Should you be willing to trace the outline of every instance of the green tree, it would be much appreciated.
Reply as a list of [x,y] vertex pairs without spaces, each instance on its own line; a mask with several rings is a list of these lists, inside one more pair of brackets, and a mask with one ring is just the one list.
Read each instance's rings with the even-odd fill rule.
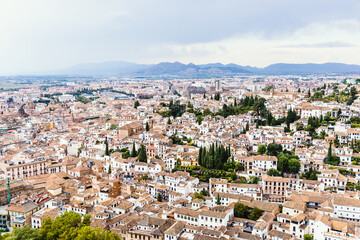
[[324,130],[323,129],[320,133],[319,138],[321,139],[325,139],[326,134]]
[[274,89],[274,85],[271,85],[269,86],[264,89],[266,93],[269,93],[271,90],[273,93]]
[[300,170],[300,163],[298,157],[294,155],[282,153],[281,153],[277,156],[278,158],[278,171],[280,171],[282,177],[284,174],[285,173],[293,173],[295,174],[299,172]]
[[220,205],[221,203],[219,193],[217,195],[216,201],[216,205]]
[[235,171],[243,171],[244,170],[244,166],[242,164],[238,163],[236,164],[235,165]]
[[14,101],[12,97],[11,97],[7,99],[7,103],[13,103]]
[[176,102],[170,105],[169,103],[169,110],[170,116],[173,116],[174,118],[179,117],[181,117],[183,113],[184,113],[186,109],[186,105],[184,104],[180,104],[180,102],[178,99]]
[[66,212],[63,214],[57,217],[56,217],[53,222],[49,217],[44,220],[41,229],[39,230],[42,237],[42,239],[50,240],[51,239],[73,239],[75,238],[77,234],[77,230],[82,226],[81,215],[76,213],[72,211],[69,212]]
[[190,101],[189,101],[187,105],[187,109],[188,108],[192,109],[193,107],[193,106]]
[[90,226],[91,222],[91,215],[88,214],[83,217],[83,222],[81,223],[85,226]]
[[340,146],[339,138],[337,134],[335,135],[334,144],[335,148]]
[[110,155],[108,142],[106,138],[105,143],[105,155],[108,156]]
[[266,148],[267,150],[266,145],[261,145],[258,147],[258,151],[257,149],[258,154],[262,155],[266,153]]
[[355,99],[356,97],[357,92],[356,87],[352,86],[350,90],[350,94],[351,98]]
[[263,212],[262,210],[256,207],[254,208],[250,211],[249,218],[250,219],[254,221],[258,220],[261,216],[262,216]]
[[295,173],[295,174],[299,172],[300,170],[300,162],[299,160],[295,158],[291,158],[288,162],[288,172],[291,173]]
[[134,106],[135,110],[136,109],[139,107],[137,106],[141,106],[140,105],[139,101],[135,101]]
[[259,177],[255,176],[250,176],[250,179],[249,183],[252,184],[258,184],[259,180],[260,180]]
[[318,172],[312,168],[310,168],[309,171],[307,171],[299,176],[301,177],[299,178],[306,178],[308,180],[317,180],[318,178],[317,179],[317,174]]
[[332,156],[332,141],[330,141],[327,155],[327,159],[330,160],[331,160]]
[[334,166],[339,166],[340,162],[340,157],[336,156],[337,155],[332,155],[330,160],[327,160],[326,163]]
[[332,155],[332,141],[330,141],[327,155],[326,162],[326,163],[331,165],[338,166],[340,162],[340,157],[336,156],[337,155]]
[[280,172],[277,170],[273,168],[269,169],[270,170],[266,173],[270,176],[280,176]]
[[282,152],[283,150],[282,146],[281,144],[271,143],[269,145],[268,143],[267,150],[267,154],[271,156],[276,156]]
[[205,200],[203,192],[197,193],[199,192],[195,192],[194,195],[193,200],[197,199],[201,199]]
[[280,170],[281,175],[283,176],[286,171],[287,173],[288,165],[288,157],[284,154],[282,153],[278,155],[278,163],[277,167],[279,172]]
[[122,151],[122,158],[125,159],[129,158],[131,156],[129,151],[127,147],[126,149],[123,153]]
[[146,124],[146,131],[149,131],[150,127],[149,129],[149,125],[147,121]]
[[313,235],[309,234],[305,234],[304,236],[304,240],[313,240]]
[[117,125],[115,124],[111,124],[109,128],[109,130],[116,130],[117,129]]
[[143,145],[142,144],[139,150],[138,159],[140,162],[147,162],[147,160],[146,147]]
[[235,172],[232,172],[231,174],[231,178],[234,182],[237,178],[237,176]]
[[245,205],[241,203],[235,203],[234,208],[234,216],[240,218],[247,218],[249,214],[249,208]]
[[257,117],[257,122],[259,122],[260,118],[261,118],[265,117],[267,113],[265,105],[265,98],[259,98],[254,102],[253,109],[253,115]]
[[13,232],[11,235],[0,239],[13,240],[39,240],[41,239],[39,234],[37,230],[32,228],[28,225],[23,226],[25,227],[21,227],[19,228],[15,227]]
[[157,201],[160,202],[162,202],[162,197],[160,193],[158,193],[157,197]]
[[135,142],[133,142],[132,146],[131,157],[136,157],[137,155],[136,147],[135,146]]

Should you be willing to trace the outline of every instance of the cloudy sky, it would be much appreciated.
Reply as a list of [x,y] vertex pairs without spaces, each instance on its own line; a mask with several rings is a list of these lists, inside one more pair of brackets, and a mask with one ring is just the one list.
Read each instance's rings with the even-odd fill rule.
[[62,69],[81,63],[116,61],[120,60],[141,63],[157,63],[163,61],[175,61],[199,63],[220,62],[262,67],[276,62],[297,63],[308,63],[338,62],[360,64],[360,0],[181,0],[8,0],[0,0],[0,74],[15,74]]

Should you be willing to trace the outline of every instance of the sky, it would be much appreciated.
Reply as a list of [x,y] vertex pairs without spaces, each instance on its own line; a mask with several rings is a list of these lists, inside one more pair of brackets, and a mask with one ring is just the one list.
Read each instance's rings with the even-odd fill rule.
[[275,63],[313,63],[336,62],[355,64],[360,64],[360,0],[172,0],[0,0],[0,74],[20,74],[36,72],[44,72],[68,68],[76,64],[115,61],[125,61],[150,64],[166,61],[200,64],[218,62],[262,67]]

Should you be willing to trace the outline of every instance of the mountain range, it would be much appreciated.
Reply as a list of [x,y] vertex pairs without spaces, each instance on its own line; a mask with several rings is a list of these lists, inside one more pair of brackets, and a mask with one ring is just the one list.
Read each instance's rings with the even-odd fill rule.
[[315,64],[313,63],[301,64],[279,63],[270,65],[264,68],[260,68],[248,66],[243,66],[235,64],[231,64],[213,63],[197,65],[192,63],[186,64],[178,62],[162,62],[158,64],[140,64],[121,61],[114,62],[93,63],[85,64],[80,64],[57,72],[58,74],[77,75],[122,75],[143,77],[156,76],[168,76],[191,77],[205,77],[228,76],[243,74],[285,75],[325,74],[343,74],[360,73],[360,65],[354,65],[339,63],[331,63]]

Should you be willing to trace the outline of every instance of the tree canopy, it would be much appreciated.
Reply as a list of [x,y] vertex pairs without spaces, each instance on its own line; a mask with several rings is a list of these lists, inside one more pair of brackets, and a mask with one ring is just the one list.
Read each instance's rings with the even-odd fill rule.
[[222,170],[224,166],[228,161],[231,155],[230,151],[230,147],[226,147],[226,148],[222,145],[212,144],[209,149],[209,151],[208,152],[206,148],[200,147],[198,161],[199,165],[209,169],[217,169]]
[[276,156],[282,152],[283,150],[282,146],[281,144],[271,143],[269,145],[268,143],[267,150],[267,154],[271,156]]
[[277,156],[278,158],[278,164],[277,169],[281,174],[283,177],[284,173],[293,173],[295,174],[299,173],[300,169],[300,163],[298,157],[290,154],[281,153]]
[[273,168],[269,169],[269,171],[267,173],[267,175],[272,176],[280,176],[280,172],[277,170]]
[[261,155],[265,154],[266,152],[266,145],[260,145],[258,148],[257,153]]
[[147,160],[146,147],[143,145],[142,144],[138,152],[138,160],[141,162],[147,162]]
[[140,105],[139,101],[135,101],[134,106],[135,110],[136,109],[139,107],[137,106],[141,106]]
[[103,229],[90,227],[90,215],[86,215],[83,217],[79,214],[72,211],[66,212],[52,220],[48,217],[44,219],[41,228],[37,229],[34,229],[27,225],[23,227],[18,228],[14,228],[14,231],[10,234],[2,235],[0,239],[5,240],[84,240],[82,239],[91,240],[119,240],[122,238],[120,236],[109,231]]
[[250,210],[249,211],[249,207],[241,203],[235,203],[234,208],[234,216],[240,218],[245,218],[250,219],[255,221],[262,216],[263,212],[262,210],[256,207]]

